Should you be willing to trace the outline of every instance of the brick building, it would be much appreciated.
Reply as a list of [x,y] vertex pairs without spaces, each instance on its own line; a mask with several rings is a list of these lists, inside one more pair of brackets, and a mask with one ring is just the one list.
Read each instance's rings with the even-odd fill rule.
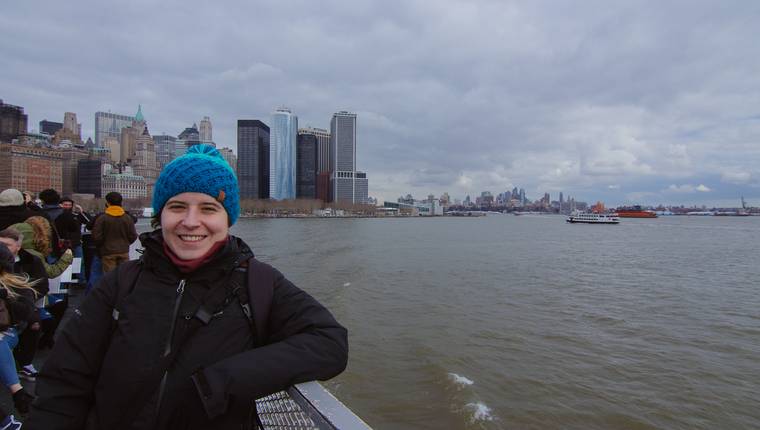
[[0,189],[14,188],[19,190],[32,192],[36,193],[45,189],[51,188],[62,191],[63,163],[63,156],[60,151],[40,147],[0,143]]

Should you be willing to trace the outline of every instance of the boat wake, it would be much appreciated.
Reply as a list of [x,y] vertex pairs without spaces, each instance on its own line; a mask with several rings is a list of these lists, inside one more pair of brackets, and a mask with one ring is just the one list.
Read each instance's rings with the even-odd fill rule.
[[447,373],[447,390],[449,393],[452,412],[463,417],[467,423],[468,427],[477,428],[486,428],[485,424],[496,420],[494,415],[492,409],[479,399],[474,390],[475,382],[467,377],[451,372]]
[[470,422],[472,424],[479,422],[493,421],[494,419],[491,408],[481,402],[475,403],[469,403],[464,407],[471,413]]
[[453,373],[449,373],[448,375],[450,379],[456,386],[463,387],[471,385],[475,384],[473,383],[475,382],[463,376]]

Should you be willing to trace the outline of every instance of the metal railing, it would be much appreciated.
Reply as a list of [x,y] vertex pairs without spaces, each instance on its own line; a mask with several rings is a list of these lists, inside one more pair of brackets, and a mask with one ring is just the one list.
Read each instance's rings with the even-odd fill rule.
[[286,390],[267,396],[256,401],[257,409],[261,420],[266,430],[333,430],[371,430],[371,428],[347,407],[316,381],[295,385]]

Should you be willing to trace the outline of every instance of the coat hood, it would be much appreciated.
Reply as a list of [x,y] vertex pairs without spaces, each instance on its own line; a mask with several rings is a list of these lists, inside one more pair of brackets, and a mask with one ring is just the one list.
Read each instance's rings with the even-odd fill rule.
[[35,238],[33,227],[27,223],[18,223],[11,226],[13,228],[23,235],[22,246],[23,249],[36,251],[44,255],[51,245],[49,237]]

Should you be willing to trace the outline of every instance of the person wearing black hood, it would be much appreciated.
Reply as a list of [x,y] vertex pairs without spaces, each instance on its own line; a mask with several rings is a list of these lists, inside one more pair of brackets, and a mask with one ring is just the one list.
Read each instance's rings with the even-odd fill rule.
[[59,216],[64,212],[60,205],[60,201],[61,197],[57,191],[53,189],[45,189],[39,193],[39,197],[43,204],[42,207],[43,211],[48,214],[48,219],[52,222],[54,222],[58,216]]
[[[54,348],[37,378],[36,399],[24,428],[36,430],[110,429],[196,430],[205,429],[228,430],[252,429],[257,418],[254,400],[301,382],[330,379],[345,370],[348,357],[347,332],[325,307],[270,266],[253,258],[253,252],[243,240],[229,234],[240,213],[237,177],[215,148],[200,143],[164,167],[156,183],[153,196],[154,224],[158,229],[139,236],[145,250],[139,261],[128,261],[106,274],[62,330]],[[267,291],[271,300],[248,299],[250,290],[255,298]]]
[[[69,197],[65,197],[60,200],[60,205],[63,211],[55,220],[55,225],[61,239],[65,240],[68,245],[72,250],[75,258],[83,259],[82,234],[82,226],[87,224],[91,221],[84,210]],[[82,268],[77,282],[82,286],[86,283],[84,267]]]
[[39,198],[42,202],[42,207],[41,214],[50,222],[52,238],[52,256],[48,257],[48,261],[52,262],[64,252],[65,250],[71,248],[64,245],[55,224],[56,219],[64,212],[60,205],[60,195],[55,189],[45,189],[39,193]]

